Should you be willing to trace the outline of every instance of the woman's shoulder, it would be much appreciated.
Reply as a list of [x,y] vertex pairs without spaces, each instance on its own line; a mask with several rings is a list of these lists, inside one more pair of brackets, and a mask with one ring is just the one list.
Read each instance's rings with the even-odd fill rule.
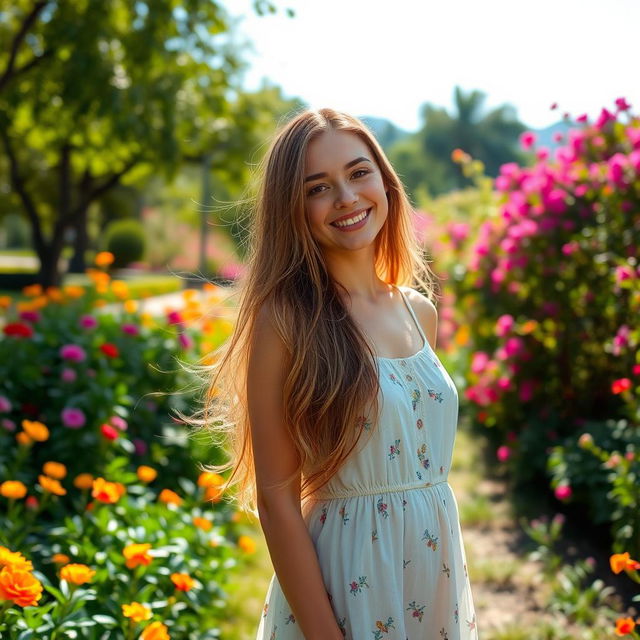
[[418,291],[406,286],[399,286],[400,290],[404,293],[412,307],[433,349],[435,350],[436,344],[438,316],[437,308],[432,300]]

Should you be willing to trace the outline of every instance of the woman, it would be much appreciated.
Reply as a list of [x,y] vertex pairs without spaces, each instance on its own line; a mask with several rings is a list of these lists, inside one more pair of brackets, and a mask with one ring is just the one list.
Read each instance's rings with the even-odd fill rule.
[[[263,162],[246,274],[240,284],[239,316],[210,387],[208,425],[226,435],[232,459],[226,464],[207,468],[216,472],[232,468],[240,506],[258,515],[275,569],[259,623],[257,640],[362,640],[366,639],[455,640],[478,637],[455,496],[447,482],[458,415],[458,392],[434,351],[438,313],[432,301],[434,276],[424,260],[412,230],[412,212],[403,187],[376,140],[358,119],[329,109],[299,113],[276,136]],[[404,285],[416,283],[427,293],[427,297]]]

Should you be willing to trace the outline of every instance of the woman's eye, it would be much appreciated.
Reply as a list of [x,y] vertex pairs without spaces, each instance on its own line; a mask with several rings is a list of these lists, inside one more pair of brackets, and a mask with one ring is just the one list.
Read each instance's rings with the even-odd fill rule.
[[354,172],[352,176],[353,177],[358,178],[368,174],[370,170],[362,168],[364,169],[359,169]]
[[324,187],[324,185],[318,185],[313,187],[308,191],[308,195],[311,196],[321,192],[321,191]]

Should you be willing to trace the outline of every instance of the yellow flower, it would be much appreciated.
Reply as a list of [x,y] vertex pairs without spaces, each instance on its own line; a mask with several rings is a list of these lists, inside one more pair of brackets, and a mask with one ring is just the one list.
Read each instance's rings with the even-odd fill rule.
[[117,483],[106,481],[102,476],[94,479],[92,487],[92,496],[101,502],[109,504],[112,504],[118,501],[122,494],[122,490]]
[[627,569],[632,570],[636,570],[640,568],[640,562],[630,558],[629,552],[625,552],[621,554],[614,554],[610,556],[610,565],[613,572],[618,574]]
[[27,297],[34,297],[42,295],[43,291],[41,284],[34,284],[24,287],[21,292]]
[[152,482],[157,476],[157,471],[151,467],[144,465],[140,465],[137,470],[137,475],[140,481],[146,483]]
[[64,464],[52,461],[48,461],[43,466],[43,472],[47,475],[51,477],[59,480],[64,478],[67,473],[67,469]]
[[237,543],[239,548],[246,553],[254,553],[256,550],[256,544],[254,540],[250,537],[242,534],[239,538]]
[[128,286],[125,281],[117,280],[113,280],[111,283],[111,289],[115,296],[122,300],[129,296],[129,290]]
[[133,601],[131,604],[123,604],[122,607],[123,615],[132,619],[133,621],[138,622],[149,620],[152,616],[152,610],[147,606]]
[[96,254],[94,261],[97,267],[106,267],[110,265],[114,262],[115,257],[112,252],[103,251]]
[[24,497],[27,492],[27,487],[20,481],[8,480],[0,484],[0,494],[6,498],[19,499]]
[[87,473],[81,473],[76,476],[73,481],[74,486],[79,489],[84,490],[92,488],[94,480],[94,478],[91,474]]
[[57,564],[66,564],[70,563],[71,559],[65,554],[59,553],[57,553],[52,556],[52,561]]
[[4,546],[0,546],[0,568],[9,566],[26,571],[33,571],[33,566],[30,560],[28,560],[19,552],[13,552]]
[[123,550],[123,554],[126,559],[126,565],[130,570],[140,565],[149,565],[153,558],[148,552],[152,545],[148,543],[135,543],[125,547]]
[[62,567],[60,571],[60,578],[72,584],[79,585],[89,582],[93,577],[95,575],[96,571],[88,567],[86,564],[74,563],[72,564],[68,564]]
[[138,304],[136,300],[133,300],[129,299],[131,300],[126,300],[123,305],[124,308],[126,312],[131,313],[135,313],[138,307]]
[[147,626],[143,631],[140,637],[140,640],[170,640],[170,638],[166,625],[158,621],[155,621]]
[[66,495],[67,491],[63,488],[58,480],[39,474],[38,479],[39,483],[44,490],[51,493],[59,496]]
[[205,531],[210,530],[213,526],[211,521],[205,518],[199,517],[193,517],[193,525]]
[[188,574],[184,573],[171,573],[170,578],[174,584],[177,590],[182,591],[188,591],[193,588],[195,582]]
[[22,427],[31,439],[36,441],[43,442],[49,439],[49,431],[46,426],[42,423],[37,421],[32,421],[25,419],[22,422]]
[[173,491],[165,488],[161,492],[158,497],[159,500],[167,504],[172,504],[181,505],[183,501],[179,495]]
[[200,474],[197,482],[199,487],[203,487],[218,486],[223,485],[225,481],[223,477],[219,474],[205,471]]

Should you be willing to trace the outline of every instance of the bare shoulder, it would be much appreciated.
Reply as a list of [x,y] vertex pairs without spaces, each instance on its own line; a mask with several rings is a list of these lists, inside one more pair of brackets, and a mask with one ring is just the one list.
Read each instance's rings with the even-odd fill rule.
[[431,300],[421,293],[411,288],[406,287],[400,287],[407,297],[426,335],[433,350],[435,351],[436,347],[438,316],[437,308]]

